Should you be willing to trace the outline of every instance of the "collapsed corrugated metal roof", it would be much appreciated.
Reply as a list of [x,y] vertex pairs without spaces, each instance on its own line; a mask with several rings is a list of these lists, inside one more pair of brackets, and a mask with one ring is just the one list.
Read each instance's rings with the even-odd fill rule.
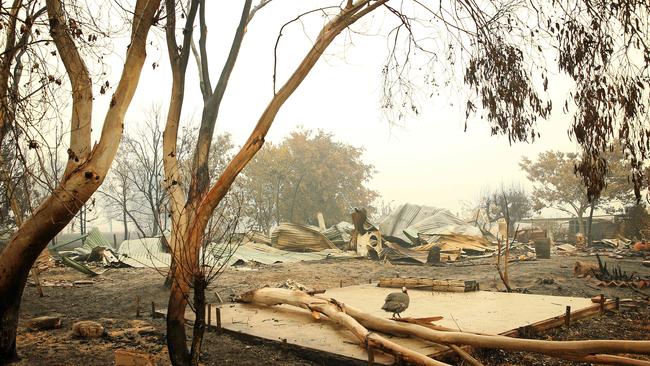
[[449,210],[427,206],[423,206],[412,204],[404,204],[399,206],[387,216],[381,220],[378,226],[384,236],[388,236],[395,237],[404,241],[416,244],[420,243],[419,235],[460,235],[482,237],[480,229],[467,223],[453,215]]
[[[282,250],[263,244],[249,242],[241,245],[230,243],[211,243],[206,248],[204,257],[203,252],[199,255],[205,265],[217,266],[226,261],[228,265],[249,262],[255,262],[264,264],[285,263],[341,258],[351,258],[357,254],[343,252],[337,249],[328,249],[315,252],[301,253]],[[158,238],[148,238],[126,241],[121,247],[121,261],[134,267],[169,267],[171,260],[171,254],[163,252]]]
[[405,263],[426,264],[427,262],[428,253],[426,252],[417,251],[402,247],[398,244],[389,242],[385,242],[380,255],[383,259],[387,259],[392,263]]
[[267,245],[271,245],[271,238],[266,234],[262,232],[258,231],[250,231],[245,234],[249,241],[256,243],[266,244]]
[[247,262],[252,261],[264,264],[283,263],[289,263],[305,261],[312,261],[325,259],[344,258],[354,257],[354,254],[343,252],[337,249],[327,249],[316,252],[301,253],[282,250],[262,244],[250,243],[246,243],[238,247],[229,260],[229,264],[234,264],[238,262]]
[[338,249],[327,237],[317,229],[319,228],[290,223],[280,223],[278,227],[273,230],[271,234],[271,245],[276,248],[284,250],[297,252],[314,251],[320,251],[326,249]]
[[169,267],[171,263],[171,255],[164,252],[164,245],[160,237],[154,238],[143,238],[123,241],[119,248],[120,260],[124,263],[136,268],[147,267],[159,268],[162,267]]
[[105,239],[101,233],[98,228],[94,227],[90,231],[85,238],[83,246],[91,250],[96,247],[101,247],[112,248],[112,245]]
[[439,209],[431,207],[415,205],[406,203],[399,206],[388,215],[380,220],[378,227],[384,236],[391,236],[399,238],[405,241],[409,240],[407,236],[402,231],[415,223],[435,214]]
[[462,255],[478,256],[485,255],[494,251],[495,249],[487,240],[481,237],[461,235],[435,235],[431,236],[425,235],[419,235],[425,244],[411,248],[413,251],[428,252],[432,247],[436,247],[440,248],[441,257],[442,261],[455,261]]
[[323,231],[323,234],[335,245],[339,248],[346,250],[351,238],[351,234],[354,229],[354,225],[350,223],[346,222],[341,222]]
[[462,235],[436,235],[430,236],[425,234],[420,236],[420,238],[425,244],[412,249],[417,250],[429,250],[432,245],[438,246],[443,252],[446,250],[462,250],[467,253],[482,254],[489,250],[494,250],[494,245],[482,237]]

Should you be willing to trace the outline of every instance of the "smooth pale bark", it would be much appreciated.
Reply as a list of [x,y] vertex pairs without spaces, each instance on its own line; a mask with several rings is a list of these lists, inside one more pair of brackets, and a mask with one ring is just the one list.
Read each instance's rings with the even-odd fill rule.
[[[183,188],[177,154],[177,147],[178,131],[184,99],[185,83],[185,76],[189,58],[190,46],[199,0],[191,0],[183,33],[183,42],[180,48],[176,40],[176,14],[167,14],[166,37],[168,52],[172,74],[172,86],[166,123],[163,133],[163,168],[165,176],[164,184],[169,197],[169,205],[171,224],[171,230],[169,244],[169,249],[172,254],[172,260],[165,285],[174,289],[180,279],[175,278],[180,275],[177,266],[187,230],[188,218],[188,212],[185,207],[185,196]],[[187,294],[180,291],[172,291],[169,300],[167,322],[167,341],[171,363],[175,365],[184,365],[192,362],[190,353],[187,349],[184,318],[184,308],[173,304],[185,304]],[[175,9],[175,0],[166,0],[166,9]]]
[[[608,355],[595,355],[603,353],[638,354],[650,354],[650,341],[604,340],[560,341],[549,341],[529,339],[521,339],[495,335],[482,335],[470,333],[435,330],[422,325],[394,321],[365,313],[351,306],[335,302],[343,307],[346,313],[366,328],[390,334],[401,336],[410,336],[441,344],[468,345],[479,348],[487,348],[540,353],[555,357],[573,360],[573,359],[596,360],[595,356],[602,362],[609,360],[623,359],[630,363],[638,360]],[[286,304],[303,307],[315,302],[323,301],[322,297],[314,297],[301,292],[284,289],[270,288],[264,288],[248,292],[240,297],[242,302],[271,306],[281,304]]]
[[[192,37],[194,20],[197,14],[198,0],[192,0],[189,8],[183,33],[184,34],[182,46],[179,47],[175,37],[176,25],[176,16],[171,14],[167,14],[166,35],[167,45],[172,74],[172,86],[165,128],[163,132],[163,167],[165,178],[164,184],[169,197],[169,207],[172,225],[170,243],[170,251],[174,254],[181,235],[185,234],[186,222],[186,217],[184,209],[185,196],[182,187],[183,187],[177,155],[177,147],[178,131],[184,98],[185,84],[185,75],[189,58],[189,47]],[[175,0],[166,0],[166,9],[173,9],[175,5]]]
[[86,161],[90,153],[92,109],[93,105],[92,82],[87,68],[80,54],[76,50],[76,46],[69,32],[60,1],[47,1],[47,9],[49,18],[50,32],[66,70],[71,84],[73,102],[71,120],[71,126],[70,145],[68,151],[68,162],[64,174],[64,178],[80,165]]
[[[61,182],[12,236],[7,246],[0,256],[0,304],[0,361],[16,358],[15,338],[20,302],[29,271],[37,257],[51,239],[66,226],[103,181],[117,150],[123,127],[124,116],[135,92],[146,54],[145,49],[147,35],[152,23],[153,16],[159,6],[159,0],[138,0],[136,5],[130,46],[127,52],[124,69],[104,122],[101,138],[88,157],[66,175]],[[47,4],[50,21],[56,23],[55,29],[62,29],[67,23],[59,18],[60,0],[48,0]],[[61,41],[62,37],[69,37],[69,31],[64,31],[53,38],[60,54],[73,54],[78,52],[73,42]],[[92,103],[92,101],[84,98],[73,98],[73,111],[88,111],[91,107],[77,105]],[[75,136],[79,130],[71,129],[71,140],[82,141],[78,146],[83,145],[84,136]],[[73,85],[84,84],[71,79],[84,78],[79,74],[68,73]],[[67,63],[76,57],[62,56],[63,63]],[[90,118],[82,113],[71,118]],[[78,124],[83,125],[90,122],[79,119]],[[83,73],[86,68],[78,68],[78,72]],[[67,69],[74,67],[66,64]]]
[[596,353],[617,353],[650,354],[650,341],[599,340],[571,341],[549,341],[529,339],[523,339],[501,336],[483,335],[460,332],[439,331],[413,324],[395,322],[387,319],[372,316],[346,305],[346,311],[361,323],[372,329],[377,329],[381,327],[392,334],[411,335],[434,342],[445,344],[468,345],[481,348],[491,348],[542,353],[558,357],[563,353],[577,355],[586,355]]

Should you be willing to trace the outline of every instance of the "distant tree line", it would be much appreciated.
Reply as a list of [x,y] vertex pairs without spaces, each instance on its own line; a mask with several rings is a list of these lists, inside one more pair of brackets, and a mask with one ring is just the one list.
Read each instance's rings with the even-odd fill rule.
[[[374,174],[374,167],[362,161],[363,149],[337,141],[331,133],[298,128],[277,144],[267,143],[246,168],[238,179],[234,188],[243,198],[243,214],[252,221],[256,229],[267,231],[274,225],[284,221],[316,225],[316,212],[322,212],[328,224],[350,221],[349,215],[352,207],[365,207],[372,212],[372,203],[379,195],[365,186]],[[154,106],[146,119],[137,130],[126,132],[110,173],[100,191],[101,204],[106,214],[122,224],[125,240],[128,232],[135,232],[138,237],[159,236],[169,223],[166,216],[167,198],[163,186],[162,158],[161,154],[162,138],[159,109]],[[230,134],[216,136],[212,148],[210,168],[217,175],[224,168],[226,160],[234,146]],[[189,152],[195,148],[196,129],[185,129],[178,151],[182,174],[188,179],[190,172]]]
[[[590,198],[588,191],[577,171],[580,163],[584,157],[579,154],[551,150],[540,153],[536,159],[522,158],[519,165],[533,186],[530,193],[522,186],[517,184],[503,185],[496,189],[484,189],[477,202],[470,211],[471,220],[487,234],[491,224],[502,218],[507,222],[510,235],[514,235],[516,223],[548,208],[557,210],[577,219],[577,231],[590,239],[594,211],[599,210],[609,214],[619,214],[629,216],[625,235],[638,238],[640,231],[649,229],[650,221],[644,201],[636,198],[630,175],[631,166],[616,140],[613,149],[605,152],[602,156],[606,161],[605,184],[602,190]],[[646,167],[646,174],[650,173],[650,168]],[[647,184],[640,188],[647,190]]]
[[[645,212],[645,206],[642,201],[636,198],[630,173],[631,169],[629,161],[625,156],[619,142],[614,141],[614,148],[603,153],[602,157],[606,162],[606,169],[604,173],[604,187],[599,193],[590,195],[577,172],[581,161],[586,158],[579,154],[554,151],[541,152],[535,161],[525,157],[520,161],[520,166],[526,173],[534,188],[531,194],[532,207],[536,212],[546,208],[553,208],[564,212],[571,216],[577,218],[579,232],[590,238],[592,218],[595,210],[602,210],[608,213]],[[647,184],[640,189],[647,189]]]

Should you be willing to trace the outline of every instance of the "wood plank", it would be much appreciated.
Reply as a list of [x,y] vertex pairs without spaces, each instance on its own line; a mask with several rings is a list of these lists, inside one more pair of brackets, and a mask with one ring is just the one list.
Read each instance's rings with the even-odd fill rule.
[[[541,332],[565,325],[565,314],[557,316],[531,324],[530,327],[536,332]],[[598,315],[600,312],[600,304],[596,304],[588,307],[573,311],[571,311],[570,321],[573,323],[578,320],[586,319]],[[521,335],[519,329],[513,329],[513,330],[506,332],[500,334],[503,335],[513,337],[520,337]],[[604,307],[607,310],[615,309],[615,303],[612,299],[605,302]]]
[[412,289],[428,290],[446,292],[463,292],[478,291],[479,287],[478,282],[473,280],[456,280],[442,279],[444,280],[429,278],[407,277],[405,278],[398,277],[394,278],[380,278],[377,286],[382,287],[399,288],[404,287]]

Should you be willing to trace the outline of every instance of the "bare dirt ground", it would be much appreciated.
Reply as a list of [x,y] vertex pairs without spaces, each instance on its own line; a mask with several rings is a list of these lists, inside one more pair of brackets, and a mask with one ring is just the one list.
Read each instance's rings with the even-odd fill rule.
[[[94,284],[74,286],[44,287],[45,297],[39,298],[35,287],[28,285],[23,296],[17,349],[22,360],[16,365],[84,365],[93,366],[112,365],[114,361],[114,350],[118,348],[146,351],[156,355],[157,365],[169,365],[165,344],[165,325],[163,319],[151,319],[150,310],[152,301],[159,307],[166,307],[167,291],[162,287],[163,276],[154,269],[123,268],[110,270],[93,279]],[[394,265],[361,259],[271,265],[245,270],[228,269],[209,290],[209,302],[217,303],[216,292],[223,298],[267,285],[274,285],[290,279],[315,288],[329,288],[364,283],[385,276],[423,276],[444,279],[478,279],[481,289],[495,291],[503,289],[492,260],[475,261],[474,265],[462,264],[450,264],[444,267],[434,267]],[[543,339],[567,340],[615,338],[622,339],[650,339],[650,307],[648,303],[649,289],[633,291],[627,288],[599,288],[594,279],[573,278],[573,266],[576,260],[595,261],[595,257],[554,257],[553,259],[511,263],[510,275],[513,286],[538,294],[590,297],[602,293],[609,297],[645,299],[645,303],[625,310],[582,321],[568,329],[558,329],[535,336]],[[305,354],[290,351],[278,345],[243,340],[224,334],[207,333],[204,344],[202,360],[205,365],[305,365],[334,364],[332,360],[308,358]],[[138,319],[155,327],[155,331],[139,335],[127,334],[117,337],[108,336],[92,340],[77,339],[72,334],[71,325],[78,320],[94,320],[100,322],[110,332],[132,327]],[[476,355],[487,365],[566,365],[572,363],[538,355],[496,350],[481,350]],[[24,325],[27,319],[43,315],[57,315],[62,318],[63,327],[55,330],[31,331]],[[62,281],[87,280],[87,276],[65,267],[57,267],[42,274],[42,280],[50,282]],[[649,275],[650,268],[642,267],[639,259],[625,259],[619,260],[607,258],[609,265],[619,264],[626,271]],[[136,296],[141,300],[141,317],[136,319]],[[542,284],[540,279],[552,279],[553,284]]]

